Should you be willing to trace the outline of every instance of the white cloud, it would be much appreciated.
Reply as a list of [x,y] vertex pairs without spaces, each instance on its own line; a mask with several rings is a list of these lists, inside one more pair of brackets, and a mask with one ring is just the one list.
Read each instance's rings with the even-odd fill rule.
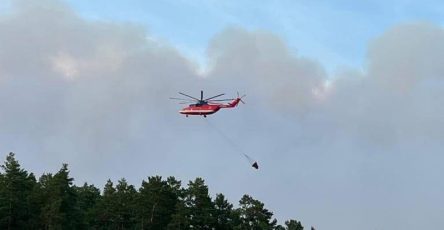
[[79,68],[78,64],[75,59],[71,56],[67,54],[61,53],[60,52],[57,56],[53,57],[50,58],[52,63],[53,69],[57,73],[62,75],[68,79],[72,80],[79,72]]

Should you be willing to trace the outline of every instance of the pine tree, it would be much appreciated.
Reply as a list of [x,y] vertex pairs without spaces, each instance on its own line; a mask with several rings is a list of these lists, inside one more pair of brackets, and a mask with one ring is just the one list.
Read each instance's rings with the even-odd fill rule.
[[170,222],[167,227],[168,230],[189,230],[191,225],[190,224],[189,213],[190,213],[189,209],[185,206],[183,199],[180,199],[176,205],[174,214],[173,214]]
[[208,188],[205,184],[203,179],[199,178],[196,178],[195,181],[189,181],[188,188],[184,190],[180,200],[176,205],[176,212],[173,216],[172,220],[168,226],[168,229],[214,229],[216,225],[215,210],[214,205],[208,193]]
[[186,189],[185,206],[188,208],[189,212],[188,218],[191,226],[198,229],[211,229],[215,227],[216,221],[214,214],[215,209],[208,192],[208,188],[205,184],[203,178],[196,178],[194,182],[192,181],[189,182],[187,190]]
[[96,206],[97,214],[96,212],[96,217],[99,224],[99,229],[118,229],[117,217],[117,213],[116,208],[117,208],[116,199],[116,190],[113,185],[112,181],[108,179],[108,180],[104,187],[103,194],[102,198],[98,202]]
[[86,183],[81,187],[73,186],[76,192],[78,197],[78,206],[80,210],[81,214],[81,219],[80,217],[81,223],[78,224],[82,228],[86,228],[90,226],[98,227],[98,222],[96,216],[97,211],[96,206],[101,198],[100,194],[100,190],[93,185],[89,185]]
[[292,220],[289,220],[285,222],[286,228],[288,230],[302,230],[304,229],[301,223],[302,222],[300,222],[296,220],[290,219]]
[[118,229],[131,229],[134,227],[136,219],[135,206],[136,196],[137,192],[133,185],[129,185],[126,180],[122,178],[116,186],[116,190],[115,197],[116,201],[115,206],[116,204],[117,217]]
[[[139,195],[137,200],[139,225],[141,229],[166,229],[171,220],[175,208],[178,201],[179,195],[177,189],[180,189],[180,183],[173,178],[169,178],[169,182],[163,180],[159,175],[154,177],[149,177],[147,182],[142,180],[142,185],[139,191]],[[178,184],[179,188],[176,188]]]
[[234,224],[235,214],[233,211],[233,205],[228,202],[225,198],[223,194],[217,194],[214,202],[215,208],[215,212],[214,212],[216,220],[216,229],[225,230],[229,230],[234,228]]
[[276,220],[272,219],[273,213],[264,208],[264,204],[247,195],[243,196],[239,203],[239,208],[233,210],[233,205],[226,200],[223,194],[217,194],[213,202],[204,181],[200,178],[190,181],[186,189],[181,186],[181,182],[172,177],[163,180],[161,176],[148,177],[148,181],[142,181],[139,192],[124,179],[119,180],[116,186],[108,179],[101,195],[99,189],[86,183],[80,187],[73,185],[73,178],[69,177],[68,165],[64,164],[56,174],[47,173],[42,175],[37,183],[33,174],[27,172],[21,168],[13,153],[10,153],[0,171],[0,229],[161,229],[178,230],[199,229],[217,229],[224,230],[228,229],[245,230],[303,230],[301,223],[295,220],[289,220],[285,222],[285,227],[276,224]]
[[97,205],[97,218],[99,225],[100,223],[99,229],[132,229],[135,227],[136,217],[136,200],[137,192],[133,185],[129,185],[123,177],[114,188],[112,181],[108,180],[104,188],[103,197]]
[[236,229],[249,230],[265,230],[272,229],[276,226],[277,220],[275,219],[271,220],[273,213],[264,208],[264,204],[261,202],[250,197],[252,196],[244,195],[239,202],[240,207],[237,211],[240,217],[240,222],[236,228]]
[[75,190],[72,185],[73,183],[73,178],[70,178],[67,164],[63,164],[62,168],[53,176],[50,174],[46,174],[41,177],[39,181],[41,188],[43,204],[42,205],[42,214],[43,227],[46,229],[78,229],[80,221],[80,211],[77,205],[77,195]]
[[15,158],[15,154],[10,152],[5,162],[1,167],[4,173],[0,174],[0,229],[22,229],[32,227],[32,222],[33,212],[30,198],[33,190],[36,185],[36,181],[34,176],[23,169],[20,168],[20,165]]

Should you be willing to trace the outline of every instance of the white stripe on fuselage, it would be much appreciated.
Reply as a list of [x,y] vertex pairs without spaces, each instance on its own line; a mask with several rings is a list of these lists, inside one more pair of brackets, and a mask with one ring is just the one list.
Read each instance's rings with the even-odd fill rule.
[[204,113],[215,112],[215,110],[182,110],[178,112],[182,113]]

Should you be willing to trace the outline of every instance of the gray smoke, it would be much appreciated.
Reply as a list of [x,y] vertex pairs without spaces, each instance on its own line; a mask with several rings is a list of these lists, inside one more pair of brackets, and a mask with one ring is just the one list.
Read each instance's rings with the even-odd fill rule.
[[[370,43],[365,67],[361,70],[345,70],[330,77],[316,60],[300,56],[289,48],[282,39],[266,31],[250,31],[240,28],[229,28],[216,35],[208,47],[208,65],[202,74],[193,61],[182,55],[172,46],[150,38],[150,34],[139,24],[84,20],[61,1],[51,0],[38,1],[18,0],[12,2],[12,12],[0,17],[0,152],[15,151],[26,168],[39,174],[44,170],[55,171],[63,161],[70,163],[73,175],[80,183],[86,180],[98,183],[124,176],[136,184],[147,175],[175,175],[185,180],[204,175],[216,191],[226,193],[234,201],[244,193],[249,193],[269,204],[271,210],[281,210],[277,217],[293,218],[294,207],[300,207],[302,221],[309,220],[326,229],[363,229],[361,224],[371,219],[381,220],[383,228],[405,229],[414,226],[400,220],[419,218],[418,224],[427,222],[431,226],[442,222],[441,216],[430,217],[430,213],[439,213],[440,195],[444,187],[437,182],[443,173],[436,169],[442,153],[444,98],[444,30],[439,26],[423,23],[395,26]],[[181,117],[177,112],[180,106],[167,99],[180,91],[196,95],[203,88],[207,94],[226,92],[229,98],[238,92],[247,94],[247,105],[232,112],[221,112],[210,119],[264,166],[260,177],[250,173],[250,168],[209,129],[198,119]],[[412,202],[422,196],[424,208]],[[298,204],[289,208],[288,199]],[[394,212],[395,219],[385,219]],[[330,213],[344,213],[337,216]]]
[[224,31],[214,38],[209,47],[208,52],[210,67],[209,77],[234,82],[240,82],[240,84],[246,91],[260,95],[266,99],[265,103],[271,103],[275,109],[283,111],[292,111],[298,113],[307,111],[316,103],[315,98],[314,91],[322,86],[323,82],[326,78],[325,72],[320,64],[312,60],[298,57],[290,52],[285,43],[275,35],[263,31],[251,32],[236,28],[232,28]]
[[444,94],[442,94],[444,70],[443,60],[444,56],[444,29],[428,24],[409,24],[395,27],[391,29],[371,43],[369,50],[367,70],[363,73],[350,73],[339,75],[332,85],[332,92],[327,103],[327,111],[332,113],[332,118],[339,123],[338,128],[347,127],[365,140],[381,142],[392,144],[402,141],[409,141],[421,139],[441,140],[444,127],[440,114],[444,111],[441,105],[444,101]]
[[68,161],[85,157],[81,161],[96,162],[105,155],[113,155],[129,151],[129,147],[141,141],[141,137],[148,138],[145,132],[160,134],[155,117],[169,110],[162,106],[167,98],[180,88],[191,88],[189,84],[197,79],[193,65],[174,49],[159,42],[148,39],[146,31],[138,25],[85,21],[59,1],[13,1],[13,14],[3,16],[0,22],[0,105],[2,109],[0,124],[2,128],[1,136],[5,146],[15,145],[17,151],[23,146],[33,146],[33,152],[46,155],[35,157],[40,160],[59,161],[64,158]]

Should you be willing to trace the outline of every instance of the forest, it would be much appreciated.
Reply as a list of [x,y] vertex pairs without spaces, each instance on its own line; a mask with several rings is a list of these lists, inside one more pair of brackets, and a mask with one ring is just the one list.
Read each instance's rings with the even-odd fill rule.
[[0,229],[157,229],[208,229],[223,230],[227,229],[248,230],[304,230],[301,222],[293,219],[287,220],[280,226],[270,210],[266,209],[264,203],[248,195],[243,195],[236,207],[227,200],[223,194],[219,193],[213,198],[209,195],[208,187],[202,178],[197,178],[193,181],[189,181],[186,187],[174,177],[169,177],[165,179],[160,176],[151,176],[141,182],[141,186],[137,188],[122,178],[115,185],[111,180],[107,181],[102,191],[93,185],[85,183],[81,186],[74,185],[74,178],[70,177],[67,163],[63,165],[57,173],[45,173],[38,178],[21,167],[14,153],[10,152],[1,167],[0,176]]

